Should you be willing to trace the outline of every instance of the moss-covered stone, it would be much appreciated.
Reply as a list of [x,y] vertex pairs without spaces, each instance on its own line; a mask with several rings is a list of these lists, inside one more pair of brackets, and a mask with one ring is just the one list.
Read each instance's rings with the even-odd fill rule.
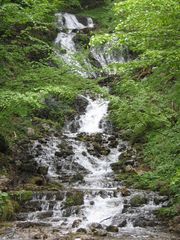
[[148,202],[148,198],[147,200],[146,196],[142,195],[137,195],[133,196],[130,200],[130,203],[132,207],[137,207],[147,203]]
[[78,206],[83,205],[84,203],[84,193],[80,191],[75,191],[77,192],[68,192],[66,198],[65,207]]
[[32,191],[28,191],[22,190],[23,191],[19,191],[10,193],[11,198],[15,200],[20,203],[25,202],[31,200],[33,196],[33,192]]

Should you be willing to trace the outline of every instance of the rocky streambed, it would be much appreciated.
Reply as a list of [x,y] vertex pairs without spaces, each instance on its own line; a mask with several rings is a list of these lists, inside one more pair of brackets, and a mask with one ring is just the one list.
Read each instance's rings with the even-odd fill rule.
[[62,190],[34,192],[32,199],[24,204],[22,212],[16,215],[15,226],[7,230],[6,234],[0,239],[4,240],[13,239],[13,240],[40,239],[148,239],[177,239],[177,237],[167,232],[161,227],[161,223],[155,218],[154,211],[157,209],[168,204],[168,199],[164,196],[160,196],[156,193],[143,191],[132,189],[128,189],[115,179],[114,173],[112,169],[116,167],[116,163],[121,156],[129,154],[129,159],[126,160],[125,165],[126,170],[131,174],[130,170],[136,162],[135,157],[136,151],[126,142],[122,141],[107,120],[108,110],[108,102],[98,96],[94,99],[89,96],[80,96],[84,108],[81,114],[66,126],[61,137],[53,136],[49,137],[46,141],[35,141],[31,153],[39,166],[46,174],[47,181],[60,183],[64,186]]

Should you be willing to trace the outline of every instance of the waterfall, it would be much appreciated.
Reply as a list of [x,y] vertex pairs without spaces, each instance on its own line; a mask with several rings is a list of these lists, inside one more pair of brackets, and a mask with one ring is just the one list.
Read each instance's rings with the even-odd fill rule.
[[[76,117],[65,126],[61,134],[53,134],[44,141],[35,141],[31,153],[39,167],[47,169],[47,173],[46,180],[53,184],[57,184],[51,190],[46,188],[39,192],[35,192],[32,200],[27,202],[25,212],[17,213],[17,223],[14,235],[10,238],[6,235],[0,239],[5,240],[20,240],[31,239],[29,228],[26,236],[21,228],[29,226],[32,231],[42,228],[41,230],[46,228],[46,233],[51,235],[50,239],[55,239],[57,233],[57,239],[62,239],[72,234],[86,232],[91,235],[109,239],[139,239],[143,240],[158,239],[169,240],[171,236],[158,229],[159,223],[154,214],[154,211],[168,204],[167,199],[163,196],[159,196],[157,193],[138,190],[129,189],[124,186],[123,182],[115,181],[115,175],[112,169],[117,167],[120,175],[122,171],[133,170],[133,166],[137,164],[135,151],[127,142],[122,140],[110,125],[107,129],[108,106],[109,102],[100,96],[93,96],[89,95],[81,96],[81,101],[85,100],[85,109],[79,113]],[[84,77],[96,76],[88,60],[84,60],[86,69],[76,60],[75,55],[78,52],[74,40],[77,32],[95,28],[92,19],[87,17],[78,17],[72,14],[66,13],[59,13],[58,16],[59,33],[55,41],[56,45],[64,50],[63,54],[60,50],[58,54],[74,71]],[[110,51],[112,45],[108,43],[98,47],[90,49],[92,56],[101,66],[103,70],[110,64],[119,62],[124,64],[128,59],[128,53],[125,57],[123,48],[119,51]],[[133,199],[141,199],[141,204],[133,203]],[[119,159],[122,165],[117,165]],[[125,154],[125,159],[121,158]],[[71,126],[75,126],[73,130]],[[62,184],[62,188],[58,187]]]
[[80,117],[79,123],[80,127],[79,132],[83,132],[91,134],[94,133],[103,132],[103,130],[100,125],[101,120],[107,115],[108,103],[109,102],[102,99],[91,100],[93,99],[88,98],[89,104],[87,107],[86,112],[85,114]]
[[[114,226],[119,232],[117,236],[121,237],[124,234],[129,233],[138,236],[142,234],[147,237],[150,233],[145,229],[141,228],[137,231],[133,224],[137,224],[138,218],[144,218],[146,222],[148,218],[153,220],[150,221],[155,221],[153,211],[160,207],[162,203],[154,204],[154,198],[158,196],[154,193],[148,193],[138,190],[135,191],[128,188],[128,194],[124,196],[120,193],[124,186],[119,182],[114,181],[114,174],[110,166],[116,163],[120,155],[129,148],[128,144],[119,139],[117,135],[112,133],[111,129],[107,130],[104,128],[108,113],[108,101],[98,96],[94,98],[88,95],[80,97],[87,105],[85,110],[76,118],[70,123],[76,122],[78,127],[76,131],[72,131],[69,123],[64,129],[61,138],[51,136],[47,143],[43,144],[36,141],[32,153],[36,156],[35,158],[39,165],[48,167],[48,175],[49,181],[60,183],[61,181],[65,187],[64,191],[50,192],[45,191],[39,194],[34,195],[33,200],[28,203],[30,209],[34,208],[34,211],[30,211],[25,220],[30,224],[44,224],[59,228],[62,234],[74,233],[79,229],[91,229],[94,223],[105,231],[108,226]],[[66,206],[67,202],[68,196],[76,192],[82,196],[80,205]],[[147,199],[142,206],[136,208],[130,207],[131,198],[137,195]],[[41,144],[41,151],[39,154],[38,146]],[[118,226],[123,224],[123,228]]]
[[84,29],[90,29],[94,28],[94,24],[92,19],[88,17],[79,17],[83,22],[83,23],[78,20],[78,19],[75,15],[67,13],[61,14],[63,13],[58,13],[60,14],[57,14],[60,31],[55,41],[56,46],[58,46],[65,51],[63,52],[65,53],[60,52],[60,53],[57,52],[60,57],[64,60],[67,65],[71,66],[74,72],[75,72],[81,75],[82,77],[87,78],[93,78],[97,77],[91,65],[88,61],[87,59],[83,60],[83,65],[86,67],[83,67],[81,62],[79,62],[76,58],[76,52],[77,54],[76,46],[74,40],[73,40],[77,33],[78,32]]

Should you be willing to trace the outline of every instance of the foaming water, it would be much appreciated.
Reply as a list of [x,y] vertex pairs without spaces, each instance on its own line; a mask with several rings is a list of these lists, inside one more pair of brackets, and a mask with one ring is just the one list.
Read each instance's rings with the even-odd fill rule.
[[[83,65],[86,67],[83,67],[81,63],[76,59],[76,55],[77,51],[76,46],[74,39],[77,34],[77,32],[81,31],[85,29],[90,29],[94,28],[94,24],[92,19],[88,17],[84,17],[79,20],[75,15],[67,13],[58,13],[56,15],[58,19],[58,23],[60,28],[60,32],[58,34],[56,39],[55,40],[55,45],[59,47],[60,47],[61,51],[57,53],[61,59],[63,59],[66,64],[70,66],[71,66],[72,70],[80,75],[85,78],[92,77],[96,77],[96,75],[91,65],[86,58],[85,60],[84,58]],[[83,23],[79,21],[82,19]]]
[[107,115],[108,105],[108,101],[106,101],[100,98],[93,100],[91,98],[87,98],[89,102],[88,107],[87,105],[86,113],[80,117],[79,123],[80,125],[80,129],[77,131],[80,133],[84,132],[85,133],[89,134],[98,133],[102,133],[104,130],[101,125],[100,123]]
[[[57,229],[63,235],[74,233],[79,229],[86,229],[91,232],[91,227],[94,223],[100,224],[100,228],[105,229],[110,225],[118,227],[119,232],[114,235],[119,239],[127,235],[127,240],[134,239],[149,239],[156,234],[156,230],[153,226],[151,228],[135,226],[138,221],[146,221],[156,222],[153,212],[162,206],[161,203],[155,204],[154,200],[157,196],[155,193],[136,190],[126,189],[129,193],[124,197],[120,189],[124,188],[122,184],[115,181],[113,172],[111,168],[111,164],[116,163],[122,151],[122,146],[128,149],[128,144],[122,141],[105,129],[103,122],[106,122],[108,111],[108,102],[99,97],[93,98],[89,96],[84,96],[88,103],[84,113],[82,113],[76,121],[79,123],[76,132],[71,131],[69,127],[65,128],[61,138],[52,136],[44,143],[35,142],[32,153],[35,154],[37,163],[41,166],[49,167],[47,175],[50,181],[58,183],[63,182],[65,189],[58,191],[44,191],[35,193],[32,200],[27,203],[27,215],[24,221],[18,221],[18,224],[27,223],[46,226]],[[76,192],[81,193],[83,202],[80,204],[67,206],[68,196]],[[138,194],[144,196],[147,200],[143,205],[134,207],[130,203],[131,199]],[[19,235],[9,238],[6,236],[1,239],[5,240],[27,239],[22,237],[20,232]],[[79,176],[79,173],[84,179],[72,181],[73,177]],[[168,237],[163,239],[169,239]]]

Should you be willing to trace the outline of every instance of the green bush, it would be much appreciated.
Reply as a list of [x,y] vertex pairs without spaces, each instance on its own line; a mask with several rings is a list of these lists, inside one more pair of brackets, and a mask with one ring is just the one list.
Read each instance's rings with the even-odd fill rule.
[[9,195],[7,194],[9,193],[4,192],[0,192],[0,221],[12,220],[11,219],[13,218],[16,207],[17,209],[17,204],[11,200]]

